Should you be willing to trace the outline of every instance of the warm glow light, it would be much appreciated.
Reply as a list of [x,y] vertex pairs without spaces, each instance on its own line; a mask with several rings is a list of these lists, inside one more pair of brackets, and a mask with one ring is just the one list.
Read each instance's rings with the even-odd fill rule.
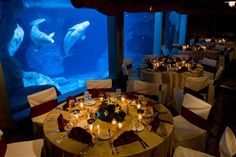
[[231,7],[234,7],[236,3],[236,1],[229,1],[224,3],[229,3],[227,4]]

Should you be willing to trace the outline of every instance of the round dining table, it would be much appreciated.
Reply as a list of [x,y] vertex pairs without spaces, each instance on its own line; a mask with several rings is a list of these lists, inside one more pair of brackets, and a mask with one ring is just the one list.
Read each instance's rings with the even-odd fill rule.
[[[170,157],[172,154],[173,141],[174,137],[173,126],[173,118],[170,112],[164,105],[160,104],[155,104],[155,109],[160,121],[159,125],[156,131],[151,131],[150,128],[149,122],[153,120],[154,116],[152,115],[146,116],[142,114],[142,119],[139,119],[139,113],[137,109],[137,105],[134,100],[126,98],[126,100],[122,102],[119,98],[115,101],[121,106],[121,109],[127,113],[122,123],[122,127],[120,127],[116,124],[110,122],[106,122],[96,118],[93,128],[93,131],[86,123],[86,119],[89,110],[97,110],[101,104],[101,100],[97,98],[93,98],[91,103],[86,105],[86,101],[83,108],[80,108],[79,115],[75,118],[74,113],[67,110],[63,110],[63,106],[67,103],[65,101],[49,112],[44,122],[43,128],[45,137],[45,151],[48,157],[63,156],[63,157],[92,156],[100,157],[115,156],[131,156],[150,157],[154,156],[163,157]],[[128,130],[132,130],[132,126],[134,119],[139,120],[141,126],[138,130],[134,130],[135,134],[147,144],[145,147],[142,143],[143,142],[137,141],[119,146],[116,147],[111,143],[120,136],[119,135]],[[93,135],[93,145],[83,143],[77,140],[68,137],[71,128],[81,126]],[[57,118],[58,118],[60,114],[70,123],[69,127],[70,129],[63,131],[59,131]],[[100,136],[101,131],[111,130],[110,138],[104,138]],[[152,101],[145,97],[144,97],[143,104]]]

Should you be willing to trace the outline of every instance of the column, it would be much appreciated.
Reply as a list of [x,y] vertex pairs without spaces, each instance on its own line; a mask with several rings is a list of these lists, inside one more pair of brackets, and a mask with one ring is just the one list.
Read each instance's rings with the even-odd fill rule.
[[187,15],[185,14],[181,14],[180,19],[180,25],[179,40],[179,44],[183,45],[184,44],[185,44],[186,37],[186,33],[187,21]]
[[162,31],[162,21],[163,13],[161,12],[156,12],[155,15],[154,30],[154,38],[153,53],[157,55],[158,56],[162,55],[161,54],[161,47]]

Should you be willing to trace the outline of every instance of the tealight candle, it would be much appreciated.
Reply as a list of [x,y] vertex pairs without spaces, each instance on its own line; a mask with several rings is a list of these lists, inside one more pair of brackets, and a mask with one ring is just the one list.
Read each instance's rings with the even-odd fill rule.
[[114,125],[117,123],[116,119],[113,119],[112,122],[113,126]]
[[100,101],[102,102],[103,101],[103,97],[100,97]]
[[122,96],[121,99],[122,103],[123,102],[126,100],[125,96]]
[[137,107],[138,110],[139,108],[140,110],[141,106],[138,102]]
[[81,109],[82,108],[84,107],[84,103],[82,102],[81,101],[79,105]]
[[118,122],[118,127],[120,130],[123,126],[124,125],[120,122]]

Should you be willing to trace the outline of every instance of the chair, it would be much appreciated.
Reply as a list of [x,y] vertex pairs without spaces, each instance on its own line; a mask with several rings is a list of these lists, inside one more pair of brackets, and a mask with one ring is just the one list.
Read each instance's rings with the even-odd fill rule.
[[187,93],[184,96],[183,102],[181,110],[181,115],[174,117],[175,138],[176,145],[181,145],[187,147],[192,148],[196,150],[203,151],[205,150],[205,142],[208,116],[211,108],[211,105],[200,99]]
[[127,58],[123,60],[123,63],[121,68],[122,72],[123,77],[124,76],[128,76],[128,79],[134,79],[139,80],[139,78],[138,74],[139,74],[138,70],[134,70],[132,65],[132,61],[131,58]]
[[44,120],[45,120],[47,113],[58,105],[57,98],[57,93],[55,88],[53,87],[50,88],[45,90],[43,90],[41,91],[27,96],[27,98],[31,108],[31,117],[33,124],[33,129],[36,134],[41,134],[43,133],[42,129]]
[[153,72],[145,70],[143,70],[142,69],[141,74],[140,76],[141,80],[150,82],[155,83],[163,84],[162,83],[162,72]]
[[110,79],[106,79],[102,80],[87,80],[86,83],[87,89],[92,95],[92,97],[98,97],[98,95],[101,91],[104,95],[106,95],[105,92],[111,92],[112,90],[112,80]]
[[183,102],[183,98],[185,93],[188,93],[192,95],[208,102],[208,98],[209,100],[211,95],[212,96],[209,90],[209,85],[211,82],[209,76],[205,76],[201,77],[186,77],[185,81],[184,82],[184,89],[179,88],[175,88],[174,91],[175,103],[175,107],[174,107],[179,114],[181,111],[181,107]]
[[167,91],[167,85],[164,84],[152,83],[144,81],[136,80],[129,80],[128,83],[127,88],[127,92],[135,92],[139,94],[142,94],[148,97],[149,96],[150,96],[155,99],[159,101],[160,103],[164,104],[165,102]]
[[[236,139],[234,134],[230,128],[228,127],[226,127],[223,134],[222,135],[219,144],[219,149],[220,157],[232,157],[236,155]],[[195,150],[181,146],[178,146],[175,150],[173,156],[174,157],[213,157],[212,155],[208,154]]]
[[43,145],[43,139],[40,139],[28,141],[18,142],[14,143],[6,144],[3,136],[3,133],[0,129],[0,157],[41,157],[41,152]]

